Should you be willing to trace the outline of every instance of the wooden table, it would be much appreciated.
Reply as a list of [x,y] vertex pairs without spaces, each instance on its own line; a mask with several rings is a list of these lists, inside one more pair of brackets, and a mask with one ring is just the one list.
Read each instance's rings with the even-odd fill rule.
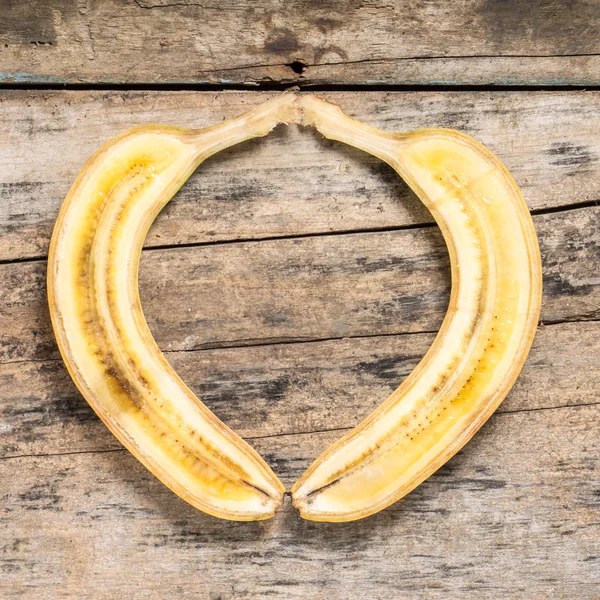
[[[367,599],[600,599],[600,3],[596,0],[491,0],[394,2],[379,0],[328,1],[162,0],[0,2],[0,597],[7,599]],[[291,85],[315,89],[361,120],[393,132],[437,125],[472,133],[500,156],[516,178],[533,213],[543,255],[545,288],[540,327],[527,364],[511,395],[466,448],[408,497],[374,517],[347,525],[303,522],[288,503],[270,522],[231,524],[195,511],[158,482],[110,435],[71,383],[58,354],[49,323],[44,284],[48,241],[60,204],[87,157],[111,136],[132,125],[156,122],[201,127],[235,115]],[[143,251],[140,279],[142,300],[149,324],[167,358],[208,406],[261,452],[288,486],[319,452],[378,405],[416,364],[430,345],[448,302],[449,272],[446,248],[430,216],[389,168],[372,157],[294,126],[222,153],[204,163],[158,219]]]

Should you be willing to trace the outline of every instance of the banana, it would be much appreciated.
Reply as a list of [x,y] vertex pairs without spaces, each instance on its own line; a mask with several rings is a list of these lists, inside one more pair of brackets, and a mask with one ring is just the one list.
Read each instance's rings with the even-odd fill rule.
[[145,235],[154,218],[201,162],[219,150],[253,137],[265,135],[286,116],[295,99],[292,95],[284,95],[232,120],[198,131],[161,126],[144,126],[131,129],[111,140],[88,160],[64,201],[51,240],[48,273],[48,298],[54,331],[64,362],[81,393],[115,436],[162,482],[192,505],[214,516],[234,520],[257,520],[271,517],[283,501],[284,487],[258,454],[219,420],[190,391],[164,359],[147,326],[139,300],[137,282],[139,258]]
[[292,487],[292,501],[305,519],[321,521],[348,521],[366,517],[394,503],[426,479],[464,445],[495,410],[511,388],[522,367],[536,332],[541,300],[541,263],[536,234],[527,207],[513,178],[494,155],[469,136],[447,129],[427,129],[404,134],[385,133],[346,117],[338,107],[309,96],[303,100],[304,118],[325,136],[351,145],[374,155],[391,165],[430,210],[441,230],[448,247],[451,265],[452,290],[447,314],[436,339],[422,361],[396,391],[363,422],[324,452]]
[[319,457],[291,489],[292,501],[305,519],[329,521],[346,521],[365,517],[384,508],[408,493],[460,449],[494,411],[516,379],[534,337],[541,299],[541,267],[535,231],[517,185],[495,156],[467,135],[435,128],[401,135],[382,132],[349,118],[336,106],[309,95],[286,93],[240,116],[204,130],[188,130],[164,126],[141,126],[113,138],[86,163],[62,206],[51,241],[48,272],[48,298],[53,326],[62,357],[79,390],[111,431],[156,477],[187,502],[211,515],[232,520],[269,519],[282,503],[285,488],[257,453],[207,409],[182,382],[159,351],[143,317],[136,284],[142,243],[154,218],[203,160],[223,149],[253,137],[264,136],[280,122],[315,126],[323,135],[369,152],[390,164],[426,204],[440,226],[449,249],[453,285],[448,312],[436,340],[417,368],[378,410]]

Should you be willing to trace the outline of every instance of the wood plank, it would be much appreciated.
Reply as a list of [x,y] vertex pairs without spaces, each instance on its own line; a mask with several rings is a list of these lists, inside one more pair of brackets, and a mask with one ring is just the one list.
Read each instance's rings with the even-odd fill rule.
[[[451,8],[442,0],[421,0],[404,4],[385,0],[352,0],[344,4],[343,16],[336,3],[305,0],[248,3],[241,0],[198,2],[191,0],[136,0],[125,3],[114,0],[99,2],[56,0],[36,0],[25,3],[9,2],[0,13],[0,79],[6,83],[170,83],[255,84],[263,82],[345,83],[490,84],[494,83],[563,85],[567,84],[598,85],[600,19],[595,0],[538,0],[534,2],[473,0],[452,4]],[[298,74],[291,65],[299,60],[307,67]]]
[[[294,126],[280,128],[266,138],[249,142],[215,156],[201,167],[159,217],[146,243],[155,246],[396,227],[431,222],[429,213],[390,168],[378,160],[342,144],[325,141],[313,133]],[[0,261],[45,255],[59,206],[86,159],[109,138],[128,127],[142,123],[161,122],[200,128],[240,113],[272,95],[259,93],[122,92],[4,91],[0,93],[0,190],[3,200],[0,210]],[[461,129],[480,139],[501,157],[520,185],[531,209],[540,210],[600,200],[600,179],[596,175],[600,159],[600,92],[515,93],[466,92],[454,93],[347,93],[321,94],[343,106],[353,116],[386,130],[401,131],[437,126]]]
[[[230,523],[203,515],[173,495],[126,452],[116,452],[0,460],[3,506],[0,516],[0,557],[4,598],[148,598],[163,597],[168,589],[169,598],[199,597],[223,600],[281,598],[287,600],[365,598],[439,599],[466,597],[489,599],[541,598],[595,600],[600,582],[598,564],[600,464],[596,450],[600,405],[493,416],[467,447],[407,498],[369,519],[347,524],[320,524],[301,521],[288,503],[270,522]],[[319,451],[339,436],[339,432],[258,439],[256,444],[288,486]]]
[[[589,55],[557,56],[512,56],[434,57],[391,59],[368,59],[354,63],[345,62],[307,66],[302,75],[296,80],[299,85],[324,85],[365,84],[375,86],[397,85],[436,86],[476,85],[499,86],[554,86],[567,85],[593,87],[599,85],[600,55]],[[240,77],[245,73],[240,69]]]
[[[192,352],[169,352],[166,356],[185,382],[222,420],[246,439],[340,429],[355,425],[379,405],[414,368],[431,344],[434,334],[414,334],[403,336],[391,336]],[[110,450],[122,447],[100,421],[76,389],[60,360],[0,364],[0,457],[39,454]],[[600,370],[600,322],[549,325],[538,330],[533,348],[515,387],[500,407],[499,413],[597,403],[597,374]]]
[[[418,229],[286,239],[183,248],[147,250],[143,253],[140,272],[141,301],[150,327],[162,350],[183,350],[300,340],[437,331],[443,318],[449,297],[449,270],[446,247],[436,227]],[[600,316],[600,206],[536,216],[535,220],[542,251],[545,287],[541,319],[546,322],[595,319]],[[49,320],[45,290],[45,262],[0,264],[0,350],[0,362],[58,357]]]

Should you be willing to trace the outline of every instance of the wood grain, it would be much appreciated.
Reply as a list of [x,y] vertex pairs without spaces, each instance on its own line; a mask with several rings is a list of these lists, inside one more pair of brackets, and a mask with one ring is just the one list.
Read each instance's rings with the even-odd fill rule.
[[[0,479],[3,483],[3,510],[0,514],[0,568],[3,573],[3,593],[6,598],[34,597],[39,600],[77,597],[98,599],[162,597],[167,589],[169,598],[193,597],[224,600],[278,598],[294,599],[397,598],[407,599],[475,597],[485,599],[541,598],[595,600],[600,582],[598,563],[600,464],[596,449],[599,405],[495,415],[466,448],[407,498],[369,519],[347,524],[320,524],[301,521],[289,503],[270,521],[255,523],[229,523],[203,515],[172,494],[125,451],[0,460]],[[267,458],[288,486],[310,462],[340,432],[256,439],[257,449]]]
[[[0,596],[7,600],[94,599],[310,600],[391,599],[597,600],[600,587],[600,458],[598,451],[600,335],[600,91],[367,92],[377,86],[600,86],[600,13],[597,0],[489,0],[392,2],[385,0],[247,2],[243,0],[43,0],[0,2],[0,508]],[[516,179],[534,216],[544,261],[543,321],[520,379],[500,409],[460,453],[403,501],[366,520],[345,525],[302,522],[288,503],[270,522],[230,523],[207,517],[172,494],[119,445],[75,389],[57,353],[47,314],[44,259],[59,206],[84,162],[106,139],[128,127],[153,121],[200,128],[236,115],[273,95],[265,92],[165,91],[178,86],[325,87],[341,91],[322,94],[361,120],[390,131],[446,126],[470,133],[499,155]],[[154,223],[142,257],[140,285],[145,314],[162,350],[184,379],[218,416],[252,442],[288,487],[321,451],[371,411],[412,370],[431,343],[445,311],[450,286],[446,249],[428,213],[392,170],[374,158],[296,127],[279,127],[272,135],[228,150],[204,163]],[[7,90],[2,87],[62,85],[146,86],[166,90]]]
[[341,11],[337,3],[309,0],[245,2],[241,0],[156,0],[102,1],[34,0],[30,2],[5,2],[0,15],[0,72],[3,83],[114,83],[258,84],[262,83],[349,84],[491,84],[598,85],[600,78],[600,18],[596,0],[533,0],[526,3],[518,1],[470,0],[449,4],[443,0],[421,0],[414,2],[391,2],[387,0],[350,0]]
[[[240,145],[215,156],[201,166],[157,219],[146,245],[157,246],[397,227],[432,222],[429,214],[392,169],[371,156],[341,144],[325,141],[313,132],[296,127],[280,127],[268,137]],[[116,92],[60,92],[4,91],[0,93],[0,190],[3,200],[0,210],[0,260],[45,256],[56,214],[74,179],[89,156],[110,137],[135,124],[159,122],[191,127],[204,127],[240,113],[272,96],[264,93]],[[350,115],[389,131],[406,131],[426,127],[451,127],[470,133],[500,156],[519,184],[531,209],[536,211],[600,201],[600,179],[596,175],[600,161],[600,92],[521,93],[517,92],[401,93],[345,93],[320,94],[341,105]]]
[[[140,294],[147,320],[162,350],[181,350],[302,340],[437,331],[446,310],[450,287],[447,249],[436,227],[385,232],[362,233],[143,251],[140,272]],[[600,206],[536,216],[534,220],[543,255],[544,292],[541,320],[545,322],[597,319],[600,315]],[[2,362],[58,357],[48,315],[45,287],[45,261],[0,264],[0,358]]]
[[[355,425],[374,410],[414,368],[431,344],[434,334],[411,334],[400,336],[386,336],[191,352],[168,352],[167,358],[191,389],[225,422],[242,436],[251,439],[341,429]],[[121,447],[77,391],[61,361],[55,360],[0,364],[0,457],[40,454],[104,451]],[[515,387],[500,407],[498,412],[516,412],[597,403],[597,374],[600,370],[600,322],[558,324],[540,328],[529,358]]]

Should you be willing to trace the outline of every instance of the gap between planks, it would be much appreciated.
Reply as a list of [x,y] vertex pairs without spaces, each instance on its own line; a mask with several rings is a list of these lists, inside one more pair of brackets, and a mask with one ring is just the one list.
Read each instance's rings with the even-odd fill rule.
[[[436,84],[407,83],[403,84],[393,83],[359,84],[334,84],[313,83],[299,79],[293,79],[277,81],[250,81],[246,83],[187,83],[183,82],[131,83],[112,82],[108,83],[78,83],[62,82],[58,83],[22,82],[6,82],[8,74],[0,75],[0,90],[63,91],[113,91],[117,92],[132,91],[166,92],[179,91],[216,92],[236,91],[257,92],[297,91],[314,92],[468,92],[567,92],[600,91],[600,85],[574,84]],[[253,66],[219,70],[214,72],[243,70],[245,68],[262,68],[261,64]],[[339,63],[327,63],[311,65],[302,63],[307,68],[323,66],[335,66]],[[267,67],[289,67],[292,72],[292,63],[269,65]],[[368,61],[356,61],[351,64],[357,64]],[[594,54],[581,56],[600,56]]]
[[[160,350],[165,356],[186,353],[227,351],[231,350],[257,348],[267,346],[282,346],[304,344],[316,344],[347,340],[356,340],[374,338],[397,338],[409,336],[428,335],[437,334],[439,330],[423,330],[419,331],[410,331],[395,333],[380,333],[321,338],[306,338],[272,339],[246,340],[249,343],[238,343],[246,341],[242,340],[201,345],[195,348],[172,350]],[[578,318],[550,321],[539,321],[538,327],[548,327],[576,323],[599,323],[600,319]],[[35,363],[62,362],[61,356],[39,359],[34,358],[0,362],[0,366],[7,365]]]
[[[32,454],[26,454],[0,457],[0,461],[4,461],[17,459],[38,458],[58,457],[62,456],[83,455],[111,453],[128,452],[125,447],[116,448],[89,450],[84,450],[67,452]],[[334,428],[311,431],[291,432],[250,437],[244,437],[244,440],[251,442],[258,440],[295,436],[315,435],[325,433],[346,432],[351,431],[352,427],[344,427],[342,428]],[[589,407],[600,406],[600,402],[589,403],[563,406],[547,407],[542,407],[504,411],[497,411],[493,413],[492,417],[532,412],[563,410],[569,410]]]
[[[426,222],[394,226],[319,232],[246,238],[196,242],[177,244],[154,245],[150,247],[142,247],[143,252],[185,249],[201,247],[209,247],[267,242],[283,240],[290,240],[310,238],[359,235],[367,233],[383,233],[416,230],[437,227],[436,222]],[[531,210],[529,212],[533,216],[573,211],[600,206],[600,199],[565,205]],[[0,259],[0,266],[12,264],[43,262],[47,260],[47,255],[38,255],[38,256],[9,259]]]

